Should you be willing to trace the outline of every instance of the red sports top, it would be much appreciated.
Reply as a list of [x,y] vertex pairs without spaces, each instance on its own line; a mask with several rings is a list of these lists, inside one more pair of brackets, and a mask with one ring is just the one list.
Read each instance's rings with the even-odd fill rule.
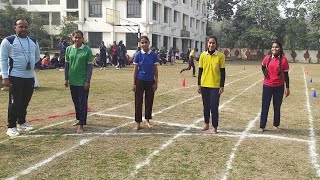
[[267,55],[264,59],[262,63],[263,66],[267,66],[266,67],[268,71],[268,75],[267,79],[265,76],[263,84],[268,85],[266,86],[277,87],[283,85],[285,82],[285,77],[283,72],[288,72],[289,68],[289,66],[287,58],[284,56],[282,56],[282,61],[281,72],[280,76],[278,76],[279,60],[280,57],[273,57],[275,56],[271,55],[271,60],[267,67],[268,60],[269,62],[270,55]]

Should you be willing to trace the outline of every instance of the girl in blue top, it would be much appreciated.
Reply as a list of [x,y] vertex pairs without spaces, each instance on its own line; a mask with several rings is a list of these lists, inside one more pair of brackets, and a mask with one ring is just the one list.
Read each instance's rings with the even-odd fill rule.
[[139,41],[141,49],[140,51],[136,53],[133,63],[134,65],[134,71],[133,76],[134,76],[132,89],[135,94],[135,116],[136,126],[133,130],[137,131],[141,129],[140,124],[142,121],[142,113],[143,95],[145,92],[145,115],[146,123],[147,127],[151,128],[152,124],[150,123],[150,119],[152,119],[152,108],[153,104],[154,94],[157,89],[158,81],[158,69],[157,65],[159,64],[157,55],[155,52],[151,51],[149,47],[150,43],[148,36],[142,36]]

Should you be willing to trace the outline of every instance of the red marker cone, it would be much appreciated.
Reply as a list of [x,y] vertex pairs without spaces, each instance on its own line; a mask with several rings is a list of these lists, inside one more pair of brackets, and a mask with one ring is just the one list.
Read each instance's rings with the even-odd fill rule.
[[185,77],[182,82],[182,86],[185,87],[186,87],[186,82]]

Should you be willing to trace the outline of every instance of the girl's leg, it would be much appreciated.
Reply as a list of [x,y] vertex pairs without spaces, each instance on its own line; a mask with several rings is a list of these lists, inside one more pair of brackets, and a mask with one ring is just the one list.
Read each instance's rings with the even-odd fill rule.
[[210,108],[212,116],[212,119],[213,133],[215,133],[216,135],[217,131],[219,116],[219,112],[218,114],[219,106],[219,98],[220,100],[219,88],[210,88]]
[[154,126],[148,121],[151,119],[152,119],[152,110],[154,98],[154,93],[153,86],[155,82],[153,81],[146,81],[145,84],[145,113],[146,125],[150,128]]
[[270,103],[273,92],[273,88],[265,85],[263,85],[262,100],[262,107],[261,114],[260,125],[261,131],[265,131],[264,130],[266,126],[268,114]]
[[137,124],[136,123],[136,128],[133,129],[137,131],[140,129],[140,124],[142,121],[142,110],[143,96],[144,90],[143,85],[144,87],[144,81],[137,80],[136,83],[135,100],[135,120]]
[[273,126],[277,128],[280,124],[280,111],[283,98],[284,90],[284,86],[280,86],[282,87],[278,87],[274,88],[273,98],[274,114],[274,121]]
[[203,129],[202,130],[204,131],[209,129],[209,125],[210,111],[210,103],[209,88],[201,87],[201,92],[203,104],[203,108],[204,118],[205,125]]

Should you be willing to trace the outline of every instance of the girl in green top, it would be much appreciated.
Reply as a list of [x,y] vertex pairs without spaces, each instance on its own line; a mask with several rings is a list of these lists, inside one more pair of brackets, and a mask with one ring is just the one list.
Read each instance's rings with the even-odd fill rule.
[[83,44],[83,32],[77,29],[72,35],[72,37],[74,44],[67,47],[65,57],[66,61],[65,70],[65,82],[64,84],[67,88],[70,84],[70,89],[73,102],[75,107],[76,113],[76,119],[79,121],[73,124],[78,126],[77,133],[84,133],[84,125],[86,125],[87,116],[88,98],[89,91],[93,65],[92,62],[93,58],[92,57],[92,53],[91,49],[87,46]]

